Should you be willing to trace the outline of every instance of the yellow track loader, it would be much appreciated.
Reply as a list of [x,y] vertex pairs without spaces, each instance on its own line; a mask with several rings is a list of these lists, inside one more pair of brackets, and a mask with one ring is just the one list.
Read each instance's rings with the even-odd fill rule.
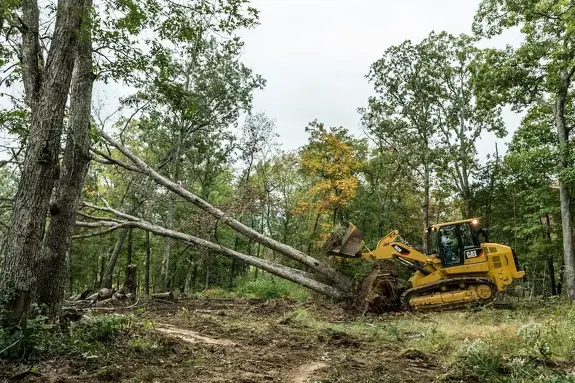
[[398,231],[393,231],[381,239],[374,250],[367,249],[363,240],[363,235],[353,224],[349,224],[341,240],[336,242],[328,252],[333,255],[370,260],[383,260],[394,259],[415,271],[409,280],[411,286],[401,294],[400,303],[404,310],[438,310],[464,307],[468,305],[485,304],[494,300],[497,294],[510,286],[515,279],[523,278],[525,271],[519,271],[519,264],[514,251],[510,247],[500,244],[488,242],[487,232],[480,228],[478,218],[433,225],[427,229],[429,248],[427,255],[411,246],[400,236]]

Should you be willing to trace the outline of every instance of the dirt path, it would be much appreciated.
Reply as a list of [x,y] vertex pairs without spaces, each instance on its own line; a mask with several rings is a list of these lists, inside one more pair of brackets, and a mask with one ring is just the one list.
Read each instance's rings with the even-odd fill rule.
[[292,378],[291,383],[308,383],[311,379],[313,373],[328,366],[327,364],[319,362],[310,363],[304,364],[298,367],[294,373]]
[[[138,319],[160,323],[153,328],[147,327],[108,340],[96,357],[89,358],[66,355],[43,361],[37,371],[40,376],[28,375],[21,382],[49,381],[54,376],[58,376],[58,383],[118,382],[217,383],[310,383],[319,379],[327,382],[350,383],[386,382],[395,383],[434,383],[445,371],[439,366],[417,355],[403,354],[396,344],[370,336],[345,331],[348,320],[338,306],[301,304],[278,300],[264,301],[214,300],[182,301],[132,312]],[[4,363],[0,359],[0,383],[31,367]],[[306,311],[310,319],[292,319],[293,310]],[[354,319],[350,317],[349,324],[358,326]]]
[[189,343],[201,343],[214,345],[229,346],[236,346],[237,344],[231,340],[225,339],[217,339],[202,335],[194,331],[189,330],[176,327],[171,325],[165,324],[159,324],[156,328],[156,330],[165,334],[176,337]]

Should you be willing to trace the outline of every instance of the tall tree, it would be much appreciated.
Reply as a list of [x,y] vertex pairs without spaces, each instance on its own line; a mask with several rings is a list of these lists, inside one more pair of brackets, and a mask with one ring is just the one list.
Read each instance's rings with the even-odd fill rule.
[[[466,35],[454,36],[444,32],[438,34],[432,33],[419,45],[429,58],[435,56],[433,60],[434,70],[428,72],[430,76],[429,81],[437,83],[437,96],[434,101],[435,105],[435,118],[438,124],[440,145],[441,149],[446,154],[440,158],[444,161],[438,168],[438,176],[441,180],[445,174],[451,179],[455,190],[459,196],[462,204],[462,216],[467,218],[474,214],[472,207],[473,192],[471,186],[472,178],[478,169],[476,142],[485,132],[495,133],[496,137],[501,138],[506,134],[499,109],[484,109],[479,106],[474,95],[474,85],[473,76],[475,69],[476,58],[480,51],[475,45],[476,39]],[[441,186],[448,186],[448,182],[443,182]]]
[[525,38],[518,48],[507,47],[503,50],[492,49],[487,51],[483,58],[484,62],[477,75],[478,99],[488,107],[498,107],[503,104],[511,104],[515,110],[521,110],[536,104],[546,105],[551,112],[557,137],[558,153],[557,159],[558,167],[557,175],[560,199],[566,286],[567,295],[570,299],[575,300],[575,256],[573,244],[572,183],[572,139],[570,135],[572,124],[567,118],[572,108],[572,84],[575,71],[575,37],[573,30],[575,23],[575,3],[566,0],[554,1],[533,0],[525,2],[512,0],[483,0],[475,17],[473,28],[475,33],[483,37],[492,37],[500,34],[510,28],[519,27]]
[[37,282],[40,271],[37,267],[42,249],[46,220],[53,187],[60,174],[59,166],[60,140],[64,125],[64,113],[71,80],[78,38],[80,34],[82,16],[86,11],[86,1],[60,0],[56,9],[56,19],[49,50],[46,57],[41,48],[39,31],[40,13],[37,1],[25,0],[20,3],[21,18],[16,18],[21,35],[21,47],[20,62],[27,104],[31,114],[31,120],[27,138],[27,149],[15,199],[12,217],[4,251],[4,265],[2,269],[2,285],[15,289],[18,298],[12,304],[14,316],[21,317],[27,309],[29,302],[38,295]]
[[[376,139],[385,142],[388,147],[395,151],[398,158],[409,166],[417,176],[417,180],[422,189],[423,198],[422,209],[422,226],[425,228],[429,226],[430,199],[432,175],[439,155],[437,134],[439,129],[437,118],[437,106],[435,102],[439,94],[437,83],[433,79],[437,77],[433,72],[438,65],[436,55],[423,44],[417,45],[408,40],[401,44],[387,49],[382,58],[373,63],[367,76],[369,82],[373,84],[376,95],[369,98],[367,108],[360,108],[363,127]],[[424,246],[427,249],[426,236],[422,235]]]
[[54,191],[49,211],[50,221],[46,231],[41,252],[36,266],[40,271],[37,276],[37,302],[46,305],[48,317],[54,318],[59,315],[59,308],[64,298],[65,283],[68,279],[69,263],[69,255],[76,216],[81,198],[82,192],[90,161],[91,106],[93,86],[95,79],[93,70],[91,28],[92,0],[85,0],[75,57],[74,68],[71,86],[70,105],[65,147],[61,164],[62,169]]

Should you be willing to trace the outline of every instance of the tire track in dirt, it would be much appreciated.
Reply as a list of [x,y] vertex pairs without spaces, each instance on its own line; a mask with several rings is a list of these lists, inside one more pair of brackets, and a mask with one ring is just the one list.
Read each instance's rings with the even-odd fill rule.
[[304,364],[298,367],[294,372],[292,378],[290,382],[293,383],[308,383],[313,373],[319,370],[327,367],[327,364],[319,362],[315,362]]

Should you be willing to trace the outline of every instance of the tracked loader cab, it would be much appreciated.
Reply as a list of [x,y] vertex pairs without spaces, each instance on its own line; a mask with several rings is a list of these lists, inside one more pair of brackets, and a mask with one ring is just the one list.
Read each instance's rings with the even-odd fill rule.
[[488,237],[487,232],[479,227],[479,221],[475,219],[466,220],[441,224],[432,226],[427,230],[428,234],[428,255],[434,255],[439,258],[444,268],[464,265],[484,261],[480,238],[481,235],[485,243]]

